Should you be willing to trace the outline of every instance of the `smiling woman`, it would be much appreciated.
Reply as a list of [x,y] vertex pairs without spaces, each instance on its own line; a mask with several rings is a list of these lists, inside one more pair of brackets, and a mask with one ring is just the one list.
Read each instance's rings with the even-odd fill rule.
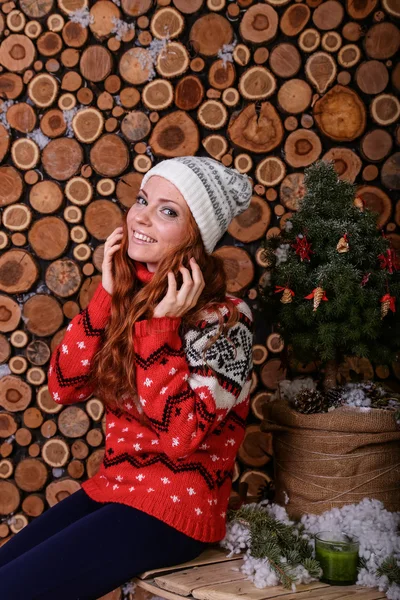
[[236,455],[244,437],[251,382],[253,329],[252,313],[244,301],[226,294],[226,276],[221,259],[211,253],[233,218],[249,207],[252,189],[248,177],[209,158],[186,156],[160,162],[144,175],[136,203],[131,207],[123,227],[112,232],[105,243],[101,282],[87,307],[73,318],[52,356],[48,374],[48,390],[56,403],[66,405],[80,402],[95,393],[106,407],[105,454],[97,474],[82,483],[82,488],[53,507],[22,530],[0,550],[0,575],[2,598],[34,598],[38,600],[96,599],[143,571],[185,562],[198,556],[208,544],[223,539],[226,529],[226,516]]

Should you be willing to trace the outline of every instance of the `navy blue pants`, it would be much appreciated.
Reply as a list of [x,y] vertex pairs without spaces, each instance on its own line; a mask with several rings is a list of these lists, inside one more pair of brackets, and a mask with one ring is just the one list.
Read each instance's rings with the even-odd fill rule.
[[0,548],[0,600],[95,600],[144,571],[165,566],[170,566],[193,559],[209,545],[189,537],[159,520],[137,509],[119,503],[99,503],[91,499],[81,488],[51,508],[34,520]]

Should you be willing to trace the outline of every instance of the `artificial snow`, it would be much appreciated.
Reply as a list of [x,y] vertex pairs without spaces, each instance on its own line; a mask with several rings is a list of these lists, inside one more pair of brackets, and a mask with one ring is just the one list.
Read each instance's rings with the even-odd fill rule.
[[[400,600],[400,586],[394,583],[391,584],[386,576],[377,576],[377,569],[387,557],[394,556],[400,566],[400,512],[390,512],[385,509],[383,503],[377,500],[365,498],[359,503],[332,509],[320,515],[309,514],[302,517],[300,522],[296,524],[290,520],[284,507],[264,501],[247,505],[246,508],[266,512],[285,524],[294,525],[302,535],[314,545],[314,535],[321,531],[329,531],[346,534],[351,538],[357,538],[359,542],[359,555],[366,566],[359,570],[357,584],[364,587],[375,587],[386,594],[388,600]],[[246,522],[228,521],[226,534],[220,545],[230,551],[229,556],[245,551],[243,565],[241,569],[256,586],[260,588],[279,584],[278,576],[270,566],[268,559],[253,558],[250,553],[250,530]],[[311,577],[304,567],[300,566],[292,571],[296,584],[310,582]]]
[[65,122],[67,126],[66,136],[69,137],[74,137],[74,132],[72,126],[72,120],[75,115],[81,107],[74,107],[74,108],[67,110],[63,110],[63,115]]
[[1,110],[0,115],[0,122],[5,128],[9,130],[11,126],[10,125],[7,119],[7,112],[10,107],[14,104],[14,100],[5,100],[7,101],[3,101],[0,107]]
[[278,266],[282,263],[287,261],[288,259],[288,253],[290,248],[290,244],[281,244],[276,248],[275,252],[276,258],[276,266]]
[[86,28],[95,21],[93,15],[90,15],[89,9],[88,7],[84,7],[74,11],[69,14],[69,19],[73,22],[78,23],[84,28]]
[[32,131],[33,132],[28,133],[26,137],[33,140],[38,145],[40,149],[42,149],[51,141],[50,138],[43,134],[43,132],[39,129],[41,128],[38,128]]
[[135,24],[133,23],[128,23],[120,19],[115,18],[117,17],[112,17],[112,22],[114,25],[113,29],[112,29],[111,33],[115,34],[116,39],[119,41],[128,33],[131,28],[134,32],[135,30]]
[[222,49],[218,49],[218,58],[222,59],[223,63],[225,67],[227,62],[233,62],[233,56],[232,54],[237,42],[235,39],[232,44],[223,44]]

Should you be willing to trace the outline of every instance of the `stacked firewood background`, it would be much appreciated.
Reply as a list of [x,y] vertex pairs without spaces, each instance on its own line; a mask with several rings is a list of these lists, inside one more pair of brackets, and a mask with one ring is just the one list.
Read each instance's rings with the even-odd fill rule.
[[[247,299],[257,319],[251,409],[245,440],[239,453],[234,474],[235,490],[240,482],[248,483],[248,494],[255,496],[272,478],[272,436],[260,431],[263,404],[268,401],[285,373],[279,358],[283,345],[279,335],[267,329],[260,301],[260,286],[268,275],[261,248],[261,240],[278,232],[297,207],[304,192],[303,169],[319,158],[333,159],[340,175],[358,184],[358,193],[367,205],[380,213],[379,225],[400,249],[400,174],[400,116],[399,0],[305,0],[267,0],[257,3],[250,0],[101,0],[89,3],[85,0],[0,0],[0,535],[0,543],[57,502],[80,487],[80,482],[95,473],[102,459],[104,435],[104,407],[97,398],[65,408],[54,403],[47,390],[46,376],[50,354],[61,340],[70,319],[86,307],[101,278],[103,243],[135,200],[143,174],[160,159],[183,155],[209,155],[252,176],[254,193],[250,208],[233,222],[217,251],[225,259],[230,291]],[[384,379],[396,378],[400,370],[396,365],[380,365],[375,372],[368,361],[354,359],[341,367],[345,376],[351,368]]]

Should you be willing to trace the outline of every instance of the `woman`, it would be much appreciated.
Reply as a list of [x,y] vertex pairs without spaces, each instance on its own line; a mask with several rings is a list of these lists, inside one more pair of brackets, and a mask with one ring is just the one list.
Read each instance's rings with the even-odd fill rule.
[[82,488],[42,514],[0,549],[0,583],[2,600],[64,600],[97,598],[145,570],[181,563],[199,555],[209,544],[223,539],[235,457],[242,440],[248,411],[252,360],[252,315],[244,301],[227,295],[222,261],[211,253],[233,218],[248,208],[251,197],[250,179],[212,159],[203,157],[180,157],[159,162],[143,178],[139,193],[122,226],[113,231],[105,243],[101,280],[89,305],[72,320],[52,356],[48,373],[49,391],[56,402],[65,405],[83,401],[94,393],[106,404],[105,456],[98,473],[83,483]]

